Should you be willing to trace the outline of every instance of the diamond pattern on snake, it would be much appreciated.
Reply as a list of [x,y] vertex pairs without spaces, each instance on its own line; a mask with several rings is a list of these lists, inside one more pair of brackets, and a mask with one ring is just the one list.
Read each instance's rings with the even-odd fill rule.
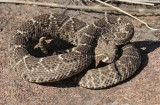
[[[139,67],[141,63],[141,58],[140,54],[138,50],[130,41],[134,34],[134,27],[130,21],[123,17],[108,15],[103,18],[96,21],[92,24],[88,24],[76,18],[70,17],[66,15],[60,14],[45,14],[34,17],[22,23],[22,24],[16,31],[11,39],[9,46],[9,55],[11,64],[13,68],[24,80],[35,83],[54,82],[62,80],[70,77],[75,76],[75,80],[79,86],[91,89],[99,89],[108,87],[114,85],[123,81],[130,77]],[[93,62],[96,67],[86,70]],[[101,63],[104,65],[100,67]],[[39,44],[40,41],[43,44]]]

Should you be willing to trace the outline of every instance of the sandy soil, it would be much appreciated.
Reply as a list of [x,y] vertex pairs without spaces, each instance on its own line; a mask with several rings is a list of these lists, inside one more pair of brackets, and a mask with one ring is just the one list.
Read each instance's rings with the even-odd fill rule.
[[[20,24],[26,20],[38,15],[48,13],[63,13],[65,9],[58,9],[46,7],[42,7],[33,5],[27,5],[5,4],[0,3],[0,8],[0,88],[0,105],[160,105],[160,60],[160,31],[153,31],[148,29],[143,25],[137,21],[129,18],[133,23],[135,27],[135,35],[132,40],[137,47],[139,48],[142,55],[142,64],[140,68],[134,76],[128,80],[123,83],[113,87],[105,89],[99,90],[91,90],[79,87],[74,85],[74,83],[70,80],[66,80],[61,82],[55,83],[48,85],[40,85],[27,82],[21,79],[12,69],[9,64],[9,61],[7,53],[7,49],[8,43],[16,27],[20,26]],[[104,15],[101,13],[86,13],[73,10],[67,10],[66,14],[70,16],[74,16],[84,21],[91,23],[97,18],[94,17],[101,17]],[[139,18],[147,22],[150,26],[155,27],[160,29],[160,16],[156,15],[150,15],[148,16],[139,16]],[[59,3],[69,4],[69,1],[64,2],[63,0],[59,0],[58,4]],[[47,0],[45,1],[52,2],[57,0]]]

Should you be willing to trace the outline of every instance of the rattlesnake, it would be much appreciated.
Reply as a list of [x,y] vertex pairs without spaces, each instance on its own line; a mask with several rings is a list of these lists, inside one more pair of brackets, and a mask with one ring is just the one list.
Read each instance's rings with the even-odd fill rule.
[[[46,14],[37,16],[23,23],[16,31],[16,32],[11,39],[9,46],[9,55],[11,64],[13,68],[22,78],[28,81],[38,83],[59,81],[75,75],[86,69],[89,65],[95,61],[97,65],[103,62],[105,66],[89,70],[83,75],[77,75],[77,79],[75,79],[79,84],[79,85],[83,87],[95,89],[104,88],[118,83],[126,79],[132,75],[139,67],[141,62],[141,58],[138,50],[132,44],[128,44],[132,38],[134,34],[134,29],[132,23],[125,18],[109,15],[108,15],[103,18],[96,21],[90,25],[76,18],[70,17],[66,15],[60,14]],[[34,48],[38,42],[41,37],[46,37],[46,39],[51,39],[56,42],[57,40],[61,40],[70,44],[73,45],[68,53],[55,54],[39,56],[33,54]],[[69,45],[62,45],[65,43],[54,45],[52,49],[56,49],[57,46],[64,47]]]

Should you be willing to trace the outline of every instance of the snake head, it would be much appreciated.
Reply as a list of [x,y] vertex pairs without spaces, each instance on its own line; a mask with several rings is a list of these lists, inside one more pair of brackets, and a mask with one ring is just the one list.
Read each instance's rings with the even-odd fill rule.
[[116,44],[113,42],[107,42],[102,39],[101,38],[98,42],[97,47],[95,49],[95,67],[97,67],[100,63],[100,62],[108,64],[113,62],[116,56],[117,48]]

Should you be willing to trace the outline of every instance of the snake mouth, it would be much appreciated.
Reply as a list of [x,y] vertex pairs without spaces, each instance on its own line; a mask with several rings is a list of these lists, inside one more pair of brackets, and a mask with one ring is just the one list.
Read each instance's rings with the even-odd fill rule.
[[[29,54],[37,58],[40,58],[49,56],[61,54],[71,52],[71,49],[74,47],[76,46],[74,45],[73,44],[62,39],[57,39],[59,38],[54,39],[52,38],[48,38],[45,40],[44,41],[46,42],[40,42],[40,38],[41,39],[40,37],[39,41],[28,41],[27,45],[28,47],[26,48]],[[46,54],[45,51],[42,50],[46,50],[47,52]]]

